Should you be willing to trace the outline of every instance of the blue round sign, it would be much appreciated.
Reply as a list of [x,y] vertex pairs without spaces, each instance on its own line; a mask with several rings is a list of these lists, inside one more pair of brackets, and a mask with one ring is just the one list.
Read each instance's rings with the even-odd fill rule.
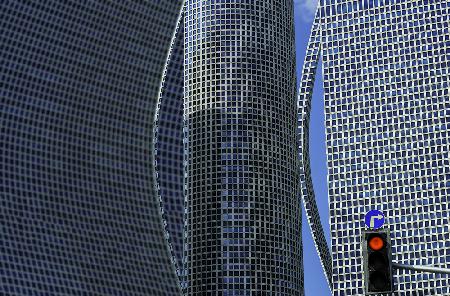
[[365,225],[369,228],[373,229],[377,229],[381,228],[384,224],[385,220],[385,217],[383,213],[377,210],[370,210],[365,216]]

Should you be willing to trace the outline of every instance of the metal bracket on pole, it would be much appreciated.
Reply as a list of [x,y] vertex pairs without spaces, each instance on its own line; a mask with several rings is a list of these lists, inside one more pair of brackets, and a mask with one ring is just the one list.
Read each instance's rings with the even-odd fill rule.
[[442,268],[430,266],[429,266],[407,265],[394,262],[392,262],[392,264],[393,268],[398,269],[403,269],[417,271],[434,273],[445,274],[450,274],[450,269],[446,268]]

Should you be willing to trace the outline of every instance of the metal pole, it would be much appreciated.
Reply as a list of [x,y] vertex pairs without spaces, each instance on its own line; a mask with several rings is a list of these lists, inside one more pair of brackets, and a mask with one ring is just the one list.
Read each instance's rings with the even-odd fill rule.
[[412,265],[398,264],[400,263],[393,262],[392,265],[394,268],[399,269],[404,269],[409,270],[426,272],[444,274],[450,274],[450,269],[446,268],[442,268],[429,266],[422,266]]

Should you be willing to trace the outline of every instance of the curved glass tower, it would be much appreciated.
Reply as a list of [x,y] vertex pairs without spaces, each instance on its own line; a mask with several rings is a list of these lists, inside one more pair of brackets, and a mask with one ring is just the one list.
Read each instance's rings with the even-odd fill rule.
[[254,293],[264,293],[276,295],[303,295],[303,285],[301,238],[301,218],[296,127],[296,89],[293,8],[293,1],[279,0],[243,1],[210,1],[188,0],[186,4],[185,33],[185,100],[184,104],[187,214],[185,250],[186,288],[187,295],[198,295],[203,292],[218,295],[250,295]]
[[[323,23],[323,47],[324,79],[331,229],[333,262],[333,282],[335,295],[363,295],[363,285],[361,265],[360,237],[364,216],[369,210],[378,209],[386,215],[386,227],[390,229],[393,254],[393,260],[405,264],[450,267],[450,229],[448,225],[450,200],[449,142],[450,134],[449,92],[450,86],[450,46],[449,18],[450,1],[369,1],[363,5],[346,1],[326,1],[322,7]],[[394,273],[394,295],[410,295],[413,290],[416,295],[450,295],[450,279],[446,276],[397,269]]]
[[89,1],[36,1],[32,2],[0,1],[0,55],[2,60],[0,64],[0,191],[0,295],[179,295],[180,287],[166,239],[160,212],[160,203],[155,188],[152,132],[155,109],[164,67],[183,1],[171,0],[121,4],[113,2]]
[[[450,268],[450,234],[449,221],[450,195],[449,145],[450,133],[450,33],[449,29],[450,1],[404,1],[380,0],[374,1],[322,0],[320,4],[320,20],[315,22],[319,24],[320,44],[323,60],[326,130],[329,188],[333,295],[364,295],[361,237],[365,214],[370,210],[376,209],[383,212],[386,217],[385,228],[390,230],[393,261],[408,265],[428,265]],[[450,279],[444,275],[396,269],[393,273],[394,295],[450,295]],[[304,93],[302,105],[308,105],[311,97]],[[318,55],[310,54],[314,65],[318,60]]]

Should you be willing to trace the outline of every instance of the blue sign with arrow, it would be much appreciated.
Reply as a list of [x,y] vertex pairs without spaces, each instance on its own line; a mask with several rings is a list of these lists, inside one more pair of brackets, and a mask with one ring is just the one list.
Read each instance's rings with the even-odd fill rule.
[[377,229],[381,228],[384,224],[385,220],[385,217],[383,213],[377,210],[370,210],[365,216],[365,223],[367,227],[373,229]]

